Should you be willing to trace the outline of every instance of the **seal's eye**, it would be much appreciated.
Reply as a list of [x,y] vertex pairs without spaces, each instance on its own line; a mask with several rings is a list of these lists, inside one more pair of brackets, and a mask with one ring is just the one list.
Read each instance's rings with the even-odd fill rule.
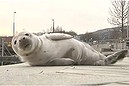
[[27,33],[24,34],[27,36],[29,36],[29,34]]
[[15,46],[17,42],[17,41],[15,39],[14,44]]

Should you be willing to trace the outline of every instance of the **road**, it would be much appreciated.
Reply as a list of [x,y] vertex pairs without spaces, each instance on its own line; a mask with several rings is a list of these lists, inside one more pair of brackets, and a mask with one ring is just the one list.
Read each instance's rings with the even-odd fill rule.
[[88,86],[86,85],[93,86],[128,86],[129,84],[129,58],[127,57],[122,61],[110,66],[44,66],[32,67],[25,63],[13,65],[4,66],[0,66],[0,85],[34,85],[39,86],[37,85],[57,86],[55,85],[64,86]]

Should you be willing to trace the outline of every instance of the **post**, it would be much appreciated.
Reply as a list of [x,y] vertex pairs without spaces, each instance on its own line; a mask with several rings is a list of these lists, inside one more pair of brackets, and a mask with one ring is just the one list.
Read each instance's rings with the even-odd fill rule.
[[128,7],[127,20],[127,41],[129,38],[129,0],[128,2]]
[[14,12],[13,15],[13,37],[15,34],[15,13],[17,12]]
[[123,37],[124,33],[123,35],[124,27],[124,23],[123,19],[124,7],[125,1],[122,1],[121,4],[122,7],[121,10],[122,15],[121,13],[122,17],[121,19],[122,25],[121,25],[122,37],[122,49],[124,49],[124,42],[123,44],[124,36]]
[[128,10],[127,15],[127,37],[126,44],[126,48],[129,49],[128,43],[129,39],[129,2],[128,0],[127,7]]
[[54,27],[54,23],[55,23],[54,19],[52,19],[53,23],[53,33],[55,32],[54,29],[55,31]]
[[2,38],[1,42],[2,40],[2,58],[4,55],[4,39]]

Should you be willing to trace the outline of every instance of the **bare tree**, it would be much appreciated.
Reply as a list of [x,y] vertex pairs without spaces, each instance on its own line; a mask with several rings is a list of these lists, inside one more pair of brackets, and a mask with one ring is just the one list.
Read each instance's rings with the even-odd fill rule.
[[108,17],[108,22],[113,25],[117,25],[117,26],[121,27],[121,35],[123,40],[123,33],[124,29],[123,31],[124,27],[124,26],[127,22],[127,17],[128,9],[128,5],[127,0],[113,0],[115,1],[111,1],[112,6],[113,7],[109,8],[109,13],[111,17],[109,19]]

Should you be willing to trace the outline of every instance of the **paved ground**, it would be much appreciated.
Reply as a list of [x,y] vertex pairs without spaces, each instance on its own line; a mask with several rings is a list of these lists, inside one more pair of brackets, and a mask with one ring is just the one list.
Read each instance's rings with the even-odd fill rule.
[[35,67],[31,67],[26,64],[20,64],[5,66],[1,66],[0,69],[0,85],[38,85],[50,85],[54,86],[58,85],[63,86],[84,86],[90,85],[91,86],[117,86],[119,85],[124,86],[129,85],[129,58],[127,58],[123,60],[123,61],[111,66],[51,66]]

